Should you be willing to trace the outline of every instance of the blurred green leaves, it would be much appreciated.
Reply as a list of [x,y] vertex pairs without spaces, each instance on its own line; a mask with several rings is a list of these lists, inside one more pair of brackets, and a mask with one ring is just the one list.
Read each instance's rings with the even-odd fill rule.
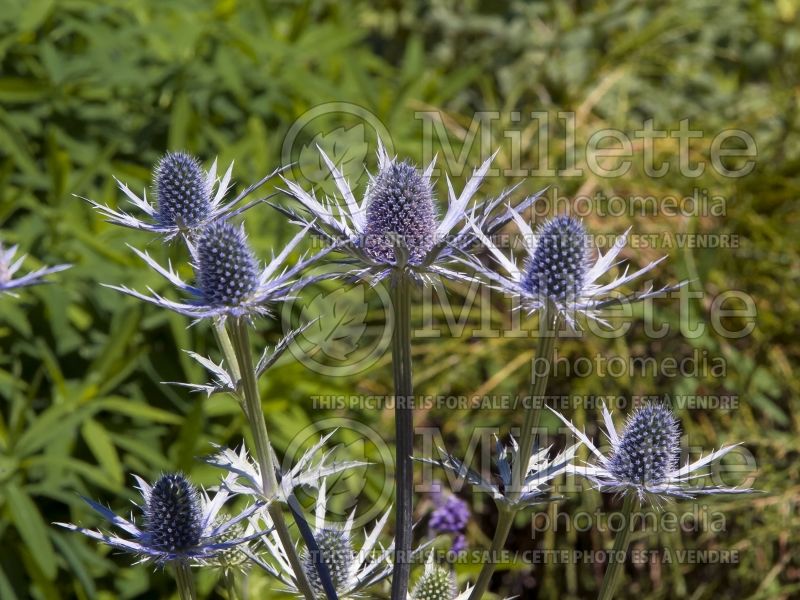
[[[691,304],[692,319],[708,319],[708,298],[728,288],[751,292],[759,312],[756,332],[735,342],[707,330],[700,338],[650,340],[636,323],[627,338],[612,342],[592,338],[563,344],[564,355],[686,356],[698,348],[728,360],[727,378],[555,378],[553,394],[737,394],[741,403],[738,411],[683,411],[686,434],[708,446],[745,439],[762,467],[756,486],[774,493],[754,506],[746,499],[727,502],[728,528],[723,538],[708,532],[682,536],[686,548],[739,547],[741,564],[672,566],[663,573],[637,571],[628,595],[638,598],[664,597],[666,581],[676,581],[673,597],[783,597],[797,592],[799,516],[791,509],[800,493],[798,395],[800,306],[798,233],[800,32],[796,0],[767,3],[711,0],[647,3],[619,0],[599,3],[437,0],[429,3],[233,0],[5,0],[0,3],[0,238],[31,253],[25,267],[69,261],[77,265],[51,285],[0,299],[0,546],[0,598],[170,597],[170,581],[105,555],[103,548],[49,526],[55,520],[95,524],[77,493],[124,507],[132,471],[148,478],[165,469],[181,468],[214,479],[194,458],[209,451],[211,442],[239,445],[243,426],[238,409],[228,398],[192,396],[161,381],[202,381],[206,375],[180,351],[210,352],[208,331],[100,287],[99,283],[163,286],[125,246],[129,243],[179,263],[186,260],[177,247],[162,248],[144,235],[109,226],[73,193],[119,206],[123,201],[112,175],[139,191],[148,187],[150,166],[165,149],[194,151],[206,162],[235,163],[234,177],[239,190],[279,165],[285,137],[299,118],[326,102],[352,103],[376,116],[389,133],[395,151],[421,161],[423,121],[418,111],[440,111],[445,133],[459,152],[476,111],[499,111],[505,124],[521,130],[521,162],[538,165],[540,125],[523,117],[535,111],[575,111],[578,147],[600,128],[637,129],[646,118],[669,130],[686,118],[706,132],[739,127],[753,134],[760,148],[757,170],[745,179],[647,177],[639,168],[615,180],[539,177],[526,184],[528,192],[554,183],[561,193],[690,194],[697,185],[727,197],[725,218],[670,219],[644,216],[608,224],[614,230],[723,232],[738,235],[740,247],[724,251],[676,250],[658,275],[664,282],[691,277],[707,297]],[[416,376],[420,394],[518,394],[527,389],[530,342],[513,337],[476,340],[443,338],[415,341]],[[347,416],[389,435],[391,419],[384,411],[313,411],[308,397],[323,394],[388,394],[389,368],[385,358],[365,374],[325,378],[290,360],[281,361],[263,383],[265,406],[279,454],[304,427],[327,416]],[[362,160],[372,164],[359,118],[334,113],[318,132],[300,132],[294,175],[305,180],[320,170],[317,144],[342,163],[353,181],[363,176]],[[348,322],[367,337],[381,335],[379,304],[370,296],[352,298],[332,286],[307,297],[307,315],[325,313]],[[449,448],[466,447],[473,425],[511,425],[508,412],[430,410],[417,415],[418,424],[441,426]],[[561,565],[537,565],[533,571],[542,598],[583,597],[597,587],[592,572]],[[263,206],[248,213],[248,232],[263,256],[294,234],[283,219]],[[596,533],[548,536],[548,547],[602,548],[608,540]],[[347,339],[332,339],[323,326],[315,343],[337,358],[352,352]],[[513,167],[508,138],[497,128],[487,146],[501,149],[497,165]],[[657,303],[655,314],[677,333],[681,326],[677,305]],[[547,164],[564,166],[563,131],[555,130]],[[507,595],[532,593],[517,571],[501,581]],[[371,471],[359,500],[377,499],[383,482]],[[259,344],[278,340],[280,324],[260,321]],[[493,516],[489,510],[477,516],[470,537],[491,532]],[[603,500],[587,494],[571,507],[592,510]],[[514,180],[491,178],[485,192],[494,194]],[[576,410],[575,419],[592,427],[596,415]],[[515,549],[531,544],[527,530],[521,525]],[[256,580],[262,598],[277,597],[271,586]],[[482,317],[477,305],[466,315],[476,328]],[[500,310],[491,313],[493,327],[508,323]],[[479,160],[477,145],[467,151],[470,167]],[[457,285],[449,293],[456,300],[469,292]],[[708,135],[692,151],[703,153]],[[666,149],[658,159],[676,161]]]

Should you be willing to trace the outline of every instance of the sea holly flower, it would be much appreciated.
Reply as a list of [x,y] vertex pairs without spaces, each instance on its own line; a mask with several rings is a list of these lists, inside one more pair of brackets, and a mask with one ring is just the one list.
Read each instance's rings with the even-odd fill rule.
[[449,534],[454,536],[451,551],[457,553],[466,549],[466,540],[464,532],[470,519],[470,512],[467,503],[460,498],[452,494],[445,495],[439,490],[433,497],[435,507],[430,516],[429,527],[435,534]]
[[143,523],[139,524],[116,514],[105,507],[89,499],[84,499],[94,510],[127,535],[123,536],[64,523],[56,524],[102,542],[114,548],[134,555],[142,562],[149,562],[161,566],[176,561],[199,565],[205,564],[223,552],[264,534],[262,530],[251,535],[232,536],[228,533],[262,507],[257,502],[230,519],[221,518],[220,512],[230,495],[223,485],[211,498],[205,490],[198,490],[182,473],[163,474],[152,486],[135,475],[143,502],[138,506],[143,516]]
[[599,284],[598,280],[619,264],[617,257],[625,246],[630,229],[616,239],[612,247],[604,254],[598,249],[594,249],[589,235],[581,221],[566,215],[560,215],[547,221],[534,232],[519,211],[508,206],[507,217],[514,220],[522,235],[527,256],[523,265],[518,265],[515,259],[504,254],[482,230],[480,224],[472,223],[473,232],[484,244],[499,267],[485,265],[474,257],[467,257],[467,262],[494,284],[495,288],[519,299],[519,307],[531,314],[551,303],[570,325],[575,325],[575,315],[580,314],[605,324],[598,311],[614,303],[640,300],[661,295],[679,288],[682,284],[667,286],[657,290],[650,286],[644,290],[622,298],[612,296],[612,292],[651,271],[667,257],[662,257],[633,272],[627,269],[607,284]]
[[[240,521],[219,533],[217,541],[224,543],[239,539],[247,540],[229,548],[222,549],[207,561],[208,565],[217,567],[223,570],[236,571],[246,571],[251,565],[248,555],[248,552],[256,542],[251,537],[257,531],[250,522]],[[218,526],[223,524],[225,519],[218,516],[214,524]]]
[[[393,269],[404,269],[416,279],[425,282],[434,274],[453,279],[470,279],[467,275],[451,268],[455,258],[478,242],[466,219],[479,224],[485,235],[491,235],[507,223],[510,217],[491,215],[513,190],[508,190],[495,199],[469,206],[489,168],[493,157],[486,160],[474,173],[460,194],[456,194],[448,178],[448,207],[441,217],[436,203],[431,179],[435,161],[421,172],[409,162],[389,157],[383,145],[378,145],[378,174],[371,176],[364,198],[359,202],[344,176],[327,156],[320,151],[341,196],[319,200],[292,181],[284,178],[288,194],[300,203],[303,211],[297,212],[290,208],[276,207],[298,223],[309,226],[320,236],[339,245],[339,249],[348,255],[342,263],[353,266],[350,274],[357,278],[364,277],[375,283],[388,276]],[[518,209],[523,210],[537,198],[538,194],[523,201]]]
[[455,474],[459,479],[490,495],[497,505],[514,511],[547,500],[543,497],[549,489],[548,483],[560,474],[569,472],[576,451],[580,444],[574,444],[550,459],[551,447],[534,451],[528,460],[524,475],[518,485],[513,482],[514,470],[519,462],[519,446],[512,436],[508,447],[496,440],[496,473],[487,479],[460,460],[440,448],[440,459],[420,458],[414,460],[435,465]]
[[450,570],[441,567],[435,564],[433,560],[433,552],[426,564],[425,570],[414,587],[409,596],[409,600],[453,600],[457,595],[455,576]]
[[152,183],[156,198],[155,205],[148,201],[146,192],[140,197],[117,179],[118,186],[132,204],[146,215],[141,218],[120,210],[115,210],[85,197],[110,223],[158,234],[168,241],[181,234],[188,240],[192,240],[208,225],[216,220],[235,217],[261,200],[257,200],[236,208],[243,200],[282,169],[274,171],[246,189],[230,201],[223,201],[230,186],[233,164],[231,164],[221,179],[217,181],[217,160],[206,173],[196,158],[183,152],[172,152],[163,156],[153,170]]
[[288,257],[307,233],[309,226],[297,233],[285,248],[266,265],[262,269],[249,246],[243,226],[237,227],[225,221],[215,221],[206,227],[195,245],[190,245],[196,281],[194,285],[187,284],[169,265],[166,269],[152,259],[148,253],[132,248],[149,266],[189,297],[186,301],[169,300],[150,289],[151,295],[141,293],[126,286],[107,286],[156,305],[196,319],[220,317],[241,317],[269,314],[271,304],[291,298],[294,286],[313,281],[313,277],[298,281],[296,277],[331,249],[326,249],[312,256],[305,255],[291,267],[284,266]]
[[[316,597],[321,600],[327,598],[315,566],[315,559],[320,560],[327,568],[338,597],[342,599],[361,597],[363,590],[387,578],[392,572],[391,557],[394,551],[394,543],[385,548],[379,543],[379,537],[388,520],[391,510],[387,510],[369,533],[365,531],[362,545],[357,550],[353,527],[355,511],[351,513],[344,525],[331,524],[326,518],[327,510],[326,487],[324,479],[320,484],[315,509],[314,537],[319,548],[319,556],[315,556],[306,550],[300,555],[307,577]],[[286,591],[295,594],[299,593],[291,566],[279,537],[274,533],[261,538],[267,552],[263,555],[252,555],[250,559],[286,586]]]
[[434,553],[431,552],[425,566],[425,570],[408,596],[408,600],[467,600],[472,592],[472,586],[468,586],[463,592],[459,593],[457,588],[455,574],[450,570],[435,564]]
[[585,465],[572,465],[569,470],[585,477],[599,490],[625,494],[634,493],[641,503],[648,501],[657,507],[666,497],[691,498],[702,494],[747,493],[753,490],[742,488],[730,488],[723,486],[699,486],[694,484],[694,480],[708,475],[707,466],[731,451],[739,444],[724,447],[694,461],[680,465],[680,425],[672,410],[664,403],[650,403],[639,407],[630,416],[621,431],[617,431],[608,408],[603,403],[602,414],[608,439],[612,447],[610,453],[604,454],[584,433],[558,412],[552,411],[592,453],[591,462]]
[[7,293],[13,296],[13,290],[25,287],[47,283],[44,277],[51,274],[66,270],[73,265],[63,264],[50,267],[44,267],[21,276],[14,278],[14,276],[20,268],[27,255],[22,255],[15,259],[18,249],[17,245],[6,248],[0,243],[0,294]]

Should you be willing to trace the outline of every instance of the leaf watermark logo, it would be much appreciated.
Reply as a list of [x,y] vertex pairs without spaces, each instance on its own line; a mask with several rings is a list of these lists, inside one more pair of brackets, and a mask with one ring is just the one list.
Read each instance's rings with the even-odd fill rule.
[[375,364],[389,348],[393,326],[393,317],[390,298],[383,286],[370,287],[366,282],[353,285],[349,284],[330,290],[318,291],[307,301],[303,301],[298,293],[292,301],[283,304],[282,317],[285,332],[303,327],[301,333],[296,336],[289,348],[294,357],[312,371],[328,376],[350,376],[365,371]]
[[363,166],[367,160],[370,153],[370,145],[367,141],[366,127],[362,123],[349,128],[340,127],[328,133],[317,133],[309,143],[303,145],[299,153],[298,164],[301,172],[306,179],[315,183],[321,183],[330,176],[330,172],[321,155],[321,149],[342,172],[357,175],[359,171],[363,171]]
[[365,300],[363,286],[350,290],[339,288],[330,293],[319,293],[301,312],[301,318],[308,321],[314,321],[302,336],[314,346],[307,352],[311,358],[320,352],[338,361],[346,361],[358,348],[362,337],[367,328],[366,321],[368,310],[368,304]]
[[318,185],[330,180],[330,172],[320,155],[320,149],[333,161],[353,186],[368,175],[363,165],[377,151],[377,140],[381,140],[388,152],[393,153],[393,143],[388,129],[376,115],[364,107],[349,102],[330,102],[316,106],[299,116],[290,127],[284,139],[281,151],[281,163],[295,165],[296,175]]
[[355,512],[353,527],[360,528],[381,517],[391,506],[394,488],[393,457],[388,444],[380,433],[363,422],[341,417],[336,417],[321,420],[307,426],[292,439],[286,450],[283,461],[283,469],[290,468],[311,447],[327,434],[331,435],[327,445],[334,452],[330,458],[334,461],[356,461],[363,466],[349,468],[326,478],[327,509],[325,517],[327,521],[344,523]]

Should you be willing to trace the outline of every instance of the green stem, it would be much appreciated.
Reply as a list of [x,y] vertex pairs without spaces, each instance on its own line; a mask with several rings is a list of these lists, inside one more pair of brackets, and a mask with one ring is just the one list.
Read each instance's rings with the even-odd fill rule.
[[276,500],[278,486],[267,429],[261,406],[260,393],[253,365],[250,345],[248,325],[244,319],[234,319],[231,324],[231,338],[239,369],[241,374],[242,390],[256,448],[257,459],[261,472],[263,492],[268,501]]
[[214,333],[220,348],[222,351],[226,362],[232,373],[234,380],[234,384],[241,380],[241,376],[237,356],[229,335],[225,327],[225,321],[217,318],[214,322]]
[[196,600],[196,594],[194,581],[189,564],[184,560],[179,560],[174,562],[174,575],[176,580],[177,586],[181,600]]
[[492,541],[488,560],[484,563],[472,592],[469,597],[469,600],[480,600],[487,590],[496,567],[498,556],[505,546],[506,541],[514,521],[517,511],[510,509],[502,509],[499,513],[496,529]]
[[228,600],[240,600],[235,574],[235,570],[231,568],[225,568],[223,572],[223,579],[228,598]]
[[396,489],[396,523],[395,556],[391,595],[391,600],[406,600],[411,566],[413,503],[413,396],[411,348],[410,293],[410,279],[403,269],[396,269],[393,273],[391,283],[391,294],[395,320],[392,342],[392,355],[395,396],[396,467],[395,471]]
[[515,461],[514,468],[514,491],[519,492],[523,481],[525,477],[529,459],[533,451],[535,437],[544,403],[547,384],[555,354],[555,343],[557,335],[558,317],[555,309],[548,301],[540,311],[540,327],[537,350],[534,365],[544,361],[544,372],[537,375],[537,369],[532,369],[530,404],[525,411],[522,429],[519,454],[520,460]]
[[[525,411],[520,439],[519,453],[512,467],[512,486],[506,493],[513,497],[520,495],[535,440],[535,436],[544,402],[544,396],[554,356],[558,319],[556,309],[548,302],[540,311],[540,329],[535,358],[537,362],[544,359],[543,373],[537,374],[537,369],[532,369],[533,373],[531,385],[530,403]],[[480,600],[487,590],[496,566],[496,554],[504,548],[514,520],[520,508],[512,507],[501,507],[497,526],[492,540],[490,560],[484,563],[475,586],[470,596],[470,600]]]
[[253,435],[256,448],[256,455],[262,478],[263,494],[269,503],[267,510],[294,572],[298,589],[307,600],[314,600],[314,594],[310,586],[284,517],[278,497],[279,488],[275,472],[274,459],[262,410],[259,390],[251,354],[248,325],[244,318],[231,319],[229,334],[241,376],[245,410]]
[[629,490],[626,495],[622,510],[623,520],[623,529],[617,533],[612,552],[609,558],[607,569],[605,574],[600,592],[598,596],[598,600],[609,600],[613,597],[624,569],[625,562],[625,558],[632,534],[632,519],[633,507],[635,496]]

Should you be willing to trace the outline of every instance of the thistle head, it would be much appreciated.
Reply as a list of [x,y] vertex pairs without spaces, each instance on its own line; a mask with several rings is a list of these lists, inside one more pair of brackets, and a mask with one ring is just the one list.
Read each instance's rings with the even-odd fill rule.
[[[212,563],[223,568],[236,567],[240,567],[249,561],[247,555],[239,548],[235,546],[219,550],[212,560]],[[246,530],[245,526],[242,522],[238,522],[231,525],[214,537],[214,543],[219,544],[230,542],[240,539],[246,535]],[[217,517],[214,522],[215,527],[222,525],[227,519],[221,517]]]
[[586,281],[586,275],[589,267],[590,251],[588,243],[589,239],[583,224],[578,220],[566,215],[560,215],[548,221],[538,230],[536,247],[525,268],[522,284],[530,294],[558,301],[562,301],[574,297]]
[[420,577],[411,594],[412,600],[453,600],[457,594],[457,590],[455,580],[453,574],[449,571],[437,565],[432,568],[426,569],[424,574]]
[[165,552],[180,552],[193,547],[199,543],[202,535],[201,510],[199,495],[193,485],[181,474],[165,474],[158,479],[152,487],[144,509],[149,547]]
[[660,482],[677,466],[680,452],[679,444],[680,430],[678,420],[668,407],[658,402],[638,407],[628,421],[624,429],[619,443],[610,459],[609,472],[618,480],[639,485],[646,485]]
[[436,243],[437,220],[431,184],[417,170],[410,162],[389,162],[372,181],[367,194],[366,225],[364,247],[369,256],[379,262],[395,262],[394,237],[401,237],[408,250],[410,263],[420,263]]
[[470,518],[470,512],[467,503],[463,500],[454,495],[450,495],[445,499],[438,501],[438,505],[431,514],[429,525],[431,529],[438,533],[458,533],[463,531],[466,527]]
[[158,163],[154,170],[153,177],[157,203],[156,219],[161,225],[166,227],[191,228],[201,225],[209,216],[212,210],[211,201],[211,189],[205,172],[196,158],[181,152],[167,153]]
[[[348,535],[342,530],[329,528],[315,531],[315,539],[319,548],[319,559],[328,569],[334,588],[338,590],[345,589],[354,564],[354,551]],[[315,555],[307,551],[302,556],[303,566],[316,597],[324,599],[326,595],[320,578],[315,565]]]
[[258,272],[257,261],[249,246],[243,229],[221,220],[212,223],[206,227],[198,241],[196,249],[197,257],[197,279],[204,301],[211,306],[220,307],[237,307],[258,287]]

